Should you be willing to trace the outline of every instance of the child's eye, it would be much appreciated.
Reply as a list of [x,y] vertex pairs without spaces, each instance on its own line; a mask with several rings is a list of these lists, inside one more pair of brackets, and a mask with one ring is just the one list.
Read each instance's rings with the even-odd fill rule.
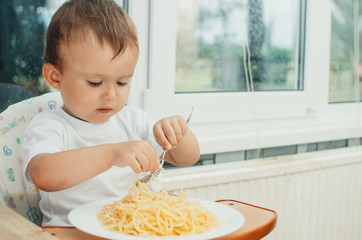
[[122,86],[124,86],[128,84],[125,82],[117,82],[117,85]]
[[88,84],[93,87],[96,87],[101,85],[103,83],[101,82],[96,82],[88,81]]

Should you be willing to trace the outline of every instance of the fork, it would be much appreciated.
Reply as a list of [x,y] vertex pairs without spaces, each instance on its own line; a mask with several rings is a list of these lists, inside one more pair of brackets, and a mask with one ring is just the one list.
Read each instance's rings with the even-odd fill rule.
[[[144,183],[148,183],[152,178],[153,177],[157,177],[159,174],[161,170],[161,168],[157,168],[159,169],[157,170],[156,171],[149,174],[140,179],[140,181]],[[162,166],[164,162],[164,157],[167,150],[164,150],[162,154],[160,162],[160,166]]]
[[[152,178],[153,176],[156,177],[160,174],[161,168],[157,168],[159,169],[154,172],[152,172],[149,174],[140,179],[140,181],[144,183],[148,183]],[[160,162],[160,166],[163,166],[163,164],[165,160],[164,158],[167,150],[164,150],[161,156]],[[193,113],[193,111],[194,107],[193,106],[190,114],[186,121],[187,125],[188,124],[190,120]]]

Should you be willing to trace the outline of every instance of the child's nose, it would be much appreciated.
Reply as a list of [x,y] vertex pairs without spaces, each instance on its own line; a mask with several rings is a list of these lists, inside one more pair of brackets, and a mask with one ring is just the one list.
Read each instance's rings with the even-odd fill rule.
[[108,87],[105,92],[103,96],[105,98],[103,99],[109,100],[113,100],[116,96],[116,89],[113,87]]

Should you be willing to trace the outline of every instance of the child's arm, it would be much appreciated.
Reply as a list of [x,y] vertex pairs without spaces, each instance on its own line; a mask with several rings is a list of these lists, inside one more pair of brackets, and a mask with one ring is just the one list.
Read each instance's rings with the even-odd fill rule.
[[188,166],[192,165],[198,161],[200,156],[200,150],[198,142],[193,132],[189,129],[185,120],[182,116],[173,116],[162,119],[155,124],[153,128],[154,134],[156,140],[163,148],[168,150],[165,157],[168,162],[174,165],[179,166]]
[[134,172],[139,173],[142,171],[154,171],[158,169],[159,165],[159,158],[155,150],[145,141],[131,141],[121,143],[107,144],[48,154],[40,154],[32,158],[28,166],[28,170],[32,180],[37,187],[45,191],[57,191],[69,188],[85,181],[105,171],[113,166],[123,167],[128,166],[132,168]]

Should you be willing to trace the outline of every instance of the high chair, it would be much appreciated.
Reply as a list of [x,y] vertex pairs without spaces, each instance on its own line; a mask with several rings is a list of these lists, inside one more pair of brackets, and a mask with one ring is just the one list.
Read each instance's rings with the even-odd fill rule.
[[9,106],[9,107],[0,114],[0,168],[1,172],[0,177],[0,203],[6,206],[36,224],[40,226],[42,221],[42,216],[38,206],[39,200],[40,199],[38,189],[32,184],[27,181],[23,173],[23,166],[25,157],[22,150],[23,137],[25,128],[36,114],[43,111],[49,111],[53,109],[61,107],[63,103],[59,92],[52,92],[43,95],[27,99]]

